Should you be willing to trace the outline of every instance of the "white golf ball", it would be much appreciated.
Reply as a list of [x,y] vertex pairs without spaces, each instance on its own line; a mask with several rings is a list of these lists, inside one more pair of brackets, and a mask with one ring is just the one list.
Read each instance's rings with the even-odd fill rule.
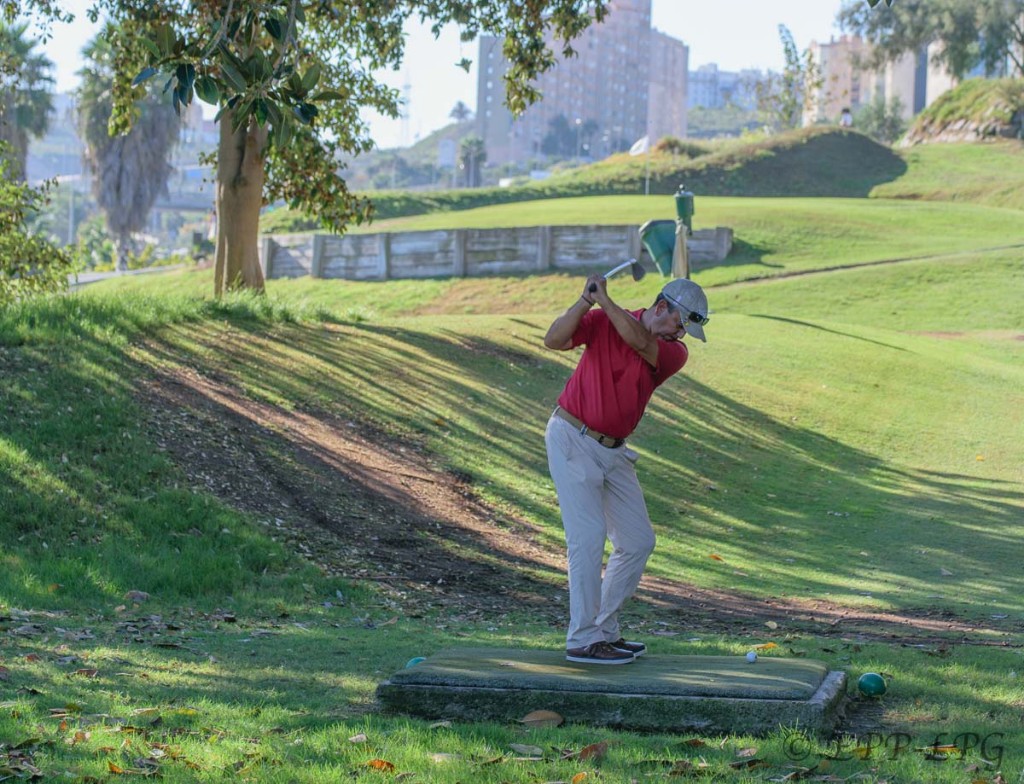
[[746,655],[746,661],[749,663],[755,663],[758,657],[756,651],[749,651]]

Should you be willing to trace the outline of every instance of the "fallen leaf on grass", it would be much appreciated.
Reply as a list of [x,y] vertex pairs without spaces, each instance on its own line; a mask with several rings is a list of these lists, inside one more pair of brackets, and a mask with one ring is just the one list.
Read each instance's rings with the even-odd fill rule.
[[579,752],[578,759],[583,760],[592,760],[596,761],[601,759],[607,754],[608,744],[607,740],[592,744],[585,747]]
[[757,651],[765,651],[774,649],[778,647],[777,643],[771,642],[766,643],[753,646],[753,649]]
[[778,628],[778,623],[774,621],[769,621],[765,623],[765,626],[770,629],[774,630]]
[[78,676],[89,678],[93,678],[97,677],[98,673],[98,669],[78,669],[71,674]]
[[736,756],[741,759],[746,758],[755,757],[759,750],[755,747],[748,747],[750,748],[745,748],[738,751]]
[[447,763],[459,759],[459,756],[451,753],[435,753],[431,755],[431,760],[435,763]]
[[348,742],[356,744],[365,743],[369,740],[365,733],[360,733],[348,738]]
[[505,761],[505,757],[504,754],[484,760],[479,763],[480,766],[489,766],[498,764]]
[[521,719],[520,723],[535,727],[554,727],[559,726],[564,722],[564,718],[559,714],[555,712],[546,710],[536,710],[531,712]]
[[510,744],[510,748],[517,753],[529,756],[542,756],[544,752],[540,747],[522,744],[517,744]]
[[692,747],[702,747],[707,745],[706,741],[700,738],[691,738],[680,742],[680,745],[684,745]]
[[710,553],[708,557],[712,559],[720,562],[724,562],[724,559],[719,555],[714,553]]
[[571,784],[579,784],[587,778],[587,775],[584,771],[573,776],[571,780]]
[[91,733],[81,730],[77,730],[69,741],[69,744],[73,746],[89,740],[91,736]]
[[367,767],[385,772],[393,772],[395,769],[395,765],[383,759],[373,759],[366,763]]

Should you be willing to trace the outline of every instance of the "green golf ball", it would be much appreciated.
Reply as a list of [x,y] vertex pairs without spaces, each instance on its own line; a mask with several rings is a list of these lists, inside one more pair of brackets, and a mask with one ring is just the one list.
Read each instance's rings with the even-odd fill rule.
[[883,695],[887,689],[887,685],[885,680],[880,674],[872,672],[868,672],[859,677],[857,684],[859,690],[864,696],[871,697],[875,697]]

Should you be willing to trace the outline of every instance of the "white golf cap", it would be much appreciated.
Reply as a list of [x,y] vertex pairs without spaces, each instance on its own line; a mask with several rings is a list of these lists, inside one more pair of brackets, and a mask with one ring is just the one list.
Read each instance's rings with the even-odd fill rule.
[[680,278],[671,281],[663,287],[661,294],[674,308],[682,311],[686,332],[706,343],[706,339],[703,327],[708,321],[708,304],[706,295],[700,286],[688,279]]

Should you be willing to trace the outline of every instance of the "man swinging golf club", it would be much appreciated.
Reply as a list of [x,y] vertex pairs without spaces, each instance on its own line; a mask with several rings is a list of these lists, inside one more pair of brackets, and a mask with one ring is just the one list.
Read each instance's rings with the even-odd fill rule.
[[[547,425],[545,437],[550,471],[558,496],[567,545],[570,610],[566,660],[591,664],[628,664],[647,651],[645,644],[624,640],[619,623],[619,611],[635,591],[656,541],[634,466],[638,456],[625,442],[637,425],[654,390],[685,365],[689,353],[681,338],[688,333],[705,342],[703,327],[708,321],[707,297],[699,286],[686,278],[669,281],[649,308],[629,312],[610,300],[605,275],[589,276],[579,299],[551,324],[543,343],[552,350],[568,350],[584,344],[585,349]],[[602,562],[606,536],[614,547],[602,577]]]

